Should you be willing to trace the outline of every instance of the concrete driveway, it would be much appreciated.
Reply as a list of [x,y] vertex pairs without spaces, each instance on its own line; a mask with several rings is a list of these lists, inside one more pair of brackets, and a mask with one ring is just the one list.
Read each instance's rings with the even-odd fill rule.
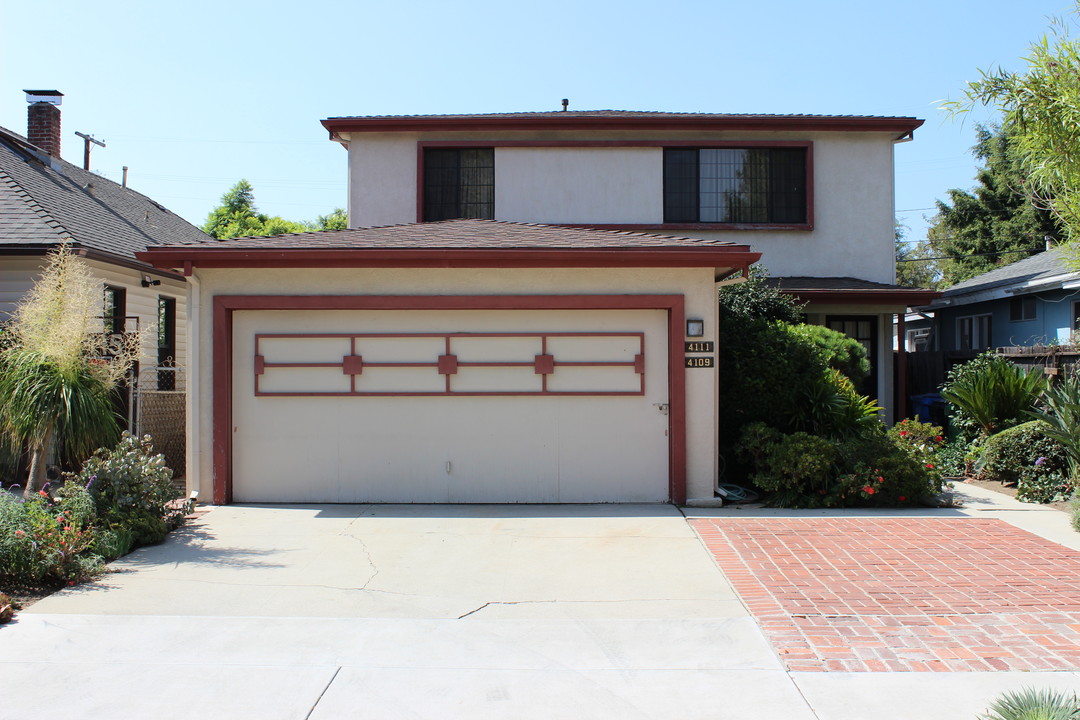
[[[32,718],[258,718],[262,720],[551,718],[738,718],[798,720],[953,720],[976,717],[1000,691],[1027,686],[1080,690],[1080,672],[800,672],[779,659],[776,648],[791,639],[771,628],[768,640],[751,612],[786,582],[799,579],[732,575],[744,593],[741,599],[718,566],[738,568],[711,539],[715,559],[676,507],[615,505],[611,506],[235,506],[214,508],[159,547],[145,548],[118,562],[104,580],[47,597],[0,630],[0,720]],[[888,514],[897,517],[994,517],[1071,547],[1080,546],[1064,515],[989,496],[971,498],[971,509]],[[745,511],[726,509],[689,511],[698,526],[749,519],[815,517],[837,514],[823,512]],[[842,516],[877,518],[883,513],[847,513]]]
[[0,715],[5,718],[104,716],[114,718],[505,718],[812,717],[758,628],[679,511],[672,506],[330,506],[216,507],[162,545],[137,551],[98,583],[66,590],[40,602],[1,630]]

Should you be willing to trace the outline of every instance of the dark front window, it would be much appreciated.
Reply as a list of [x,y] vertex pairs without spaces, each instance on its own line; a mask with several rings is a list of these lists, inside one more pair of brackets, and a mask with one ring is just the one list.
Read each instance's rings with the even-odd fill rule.
[[162,296],[158,300],[157,342],[158,348],[158,364],[159,368],[157,380],[158,390],[175,390],[176,386],[175,376],[176,336],[176,299]]
[[423,218],[424,222],[463,218],[494,219],[494,148],[460,148],[456,149],[425,149],[424,154],[423,202]]
[[873,398],[877,398],[877,381],[879,360],[877,350],[877,316],[827,316],[826,325],[829,329],[840,332],[860,343],[866,351],[866,357],[870,364],[870,374],[860,383],[856,383],[856,389],[859,393]]
[[104,288],[103,323],[105,332],[109,334],[121,334],[125,332],[126,301],[126,289],[107,285]]
[[766,148],[702,148],[696,149],[666,148],[664,152],[664,222],[669,223],[790,224],[808,223],[807,148],[770,147]]
[[1010,321],[1021,321],[1032,320],[1036,318],[1036,302],[1033,296],[1019,297],[1010,299]]

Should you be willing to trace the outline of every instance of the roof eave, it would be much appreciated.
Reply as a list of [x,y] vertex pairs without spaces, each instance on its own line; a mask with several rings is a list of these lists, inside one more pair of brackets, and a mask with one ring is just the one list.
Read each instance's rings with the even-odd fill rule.
[[135,254],[142,261],[161,269],[224,268],[522,268],[696,267],[745,269],[760,259],[761,253],[750,251],[746,245],[706,248],[506,249],[316,249],[304,248],[284,249],[264,248],[244,249],[165,246],[152,248]]
[[634,130],[769,131],[884,132],[907,136],[924,123],[921,119],[906,117],[819,116],[815,117],[756,116],[752,115],[724,117],[690,115],[681,117],[599,116],[589,117],[552,115],[540,117],[441,117],[437,116],[397,117],[340,117],[323,119],[320,123],[329,131],[331,139],[340,141],[343,133],[430,131],[471,131]]
[[908,289],[791,289],[780,288],[781,293],[795,297],[804,302],[819,304],[829,304],[902,305],[906,307],[915,307],[928,304],[942,295],[940,291],[913,288]]

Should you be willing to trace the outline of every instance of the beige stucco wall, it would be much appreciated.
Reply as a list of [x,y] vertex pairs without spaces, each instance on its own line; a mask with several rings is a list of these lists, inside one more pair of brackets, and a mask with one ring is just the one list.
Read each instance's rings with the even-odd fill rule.
[[[414,222],[416,218],[417,168],[417,141],[587,141],[604,140],[691,141],[704,145],[735,141],[795,140],[813,142],[814,182],[814,230],[738,230],[718,231],[672,230],[673,234],[716,237],[747,245],[764,254],[762,262],[774,276],[848,276],[890,284],[894,279],[894,194],[893,135],[885,133],[696,133],[674,132],[645,135],[630,133],[505,133],[357,134],[349,139],[349,223],[355,227]],[[586,148],[543,148],[501,147],[496,149],[496,220],[596,224],[619,223],[662,224],[662,149],[658,147]]]
[[[683,294],[687,317],[702,318],[706,325],[705,340],[715,340],[717,327],[716,292],[711,269],[615,269],[512,269],[508,270],[366,269],[196,269],[196,283],[200,294],[198,316],[193,327],[198,335],[199,376],[197,390],[190,395],[189,432],[198,441],[189,443],[189,465],[188,481],[192,489],[199,489],[201,499],[212,498],[212,386],[214,369],[212,365],[212,312],[214,295],[323,295],[452,295]],[[717,372],[715,368],[686,370],[687,432],[687,498],[712,498],[717,464]]]

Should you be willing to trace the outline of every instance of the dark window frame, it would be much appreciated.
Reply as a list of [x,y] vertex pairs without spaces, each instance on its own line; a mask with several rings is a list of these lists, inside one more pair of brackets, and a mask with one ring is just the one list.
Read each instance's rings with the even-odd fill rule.
[[[870,365],[870,372],[867,377],[855,385],[855,389],[861,394],[876,399],[878,398],[878,383],[880,359],[879,346],[879,326],[880,316],[867,314],[828,314],[825,318],[824,326],[842,333],[846,336],[861,343],[867,351],[867,359]],[[846,333],[844,325],[848,323],[862,323],[869,322],[869,336],[861,336],[857,327],[854,335]],[[840,328],[834,327],[834,323],[840,323]]]
[[1035,297],[1029,295],[1010,298],[1009,313],[1010,322],[1023,322],[1037,319],[1037,305]]
[[108,334],[123,334],[126,330],[127,296],[127,288],[105,284],[103,290],[103,308],[102,312],[104,331]]
[[[695,229],[813,229],[813,173],[812,144],[808,142],[781,142],[767,143],[734,142],[729,143],[684,145],[680,144],[665,145],[662,170],[664,227]],[[767,216],[763,219],[719,220],[702,220],[708,213],[708,207],[702,209],[700,187],[703,165],[711,162],[719,167],[731,164],[720,162],[723,158],[701,155],[709,151],[719,151],[714,156],[724,151],[769,151],[764,159],[767,174],[757,179],[766,183],[764,210]],[[798,168],[784,176],[780,158],[801,153],[802,172],[799,178]],[[784,214],[785,203],[780,200],[786,196],[790,204],[791,196],[798,196],[796,215]],[[792,191],[783,192],[781,182],[792,182],[797,178],[801,185]],[[689,168],[693,171],[677,178],[680,157],[684,168]],[[681,205],[675,201],[679,194],[690,201]],[[677,182],[683,183],[681,194],[672,185]]]
[[[983,313],[981,314],[960,316],[956,318],[956,331],[955,346],[957,350],[966,351],[982,351],[992,347],[993,322],[993,314]],[[965,332],[964,327],[965,323],[969,326]],[[976,337],[982,334],[986,337]]]
[[[421,155],[420,203],[421,221],[426,222],[465,218],[470,219],[495,219],[495,148],[491,146],[424,148]],[[465,182],[470,177],[475,182]]]
[[[176,298],[162,295],[158,297],[157,362],[159,368],[176,368]],[[176,389],[176,369],[157,370],[157,390],[162,391],[171,391]]]

